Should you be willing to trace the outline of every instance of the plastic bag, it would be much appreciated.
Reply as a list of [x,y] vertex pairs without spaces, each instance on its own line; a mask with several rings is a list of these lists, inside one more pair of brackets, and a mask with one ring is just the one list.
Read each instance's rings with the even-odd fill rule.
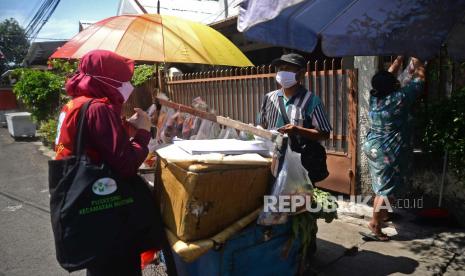
[[[242,140],[246,141],[250,140],[254,140],[254,135],[252,133],[245,131],[240,131],[239,135],[239,139]],[[248,125],[252,126],[254,125],[250,124]]]
[[208,112],[208,108],[209,109],[207,104],[201,97],[197,97],[193,99],[192,106],[196,109],[202,110],[203,111]]
[[[302,166],[300,153],[295,152],[291,150],[290,146],[286,142],[286,149],[282,162],[282,166],[280,166],[278,174],[273,185],[271,196],[276,198],[276,202],[280,202],[279,197],[284,195],[295,196],[304,196],[311,195],[313,188],[312,184],[308,176],[307,170]],[[275,206],[278,210],[278,212],[268,212],[262,211],[258,219],[258,224],[265,225],[273,225],[286,223],[288,218],[289,213],[283,212],[279,212],[279,207],[277,203]]]
[[191,137],[191,139],[198,140],[213,139],[217,139],[219,136],[220,132],[220,128],[219,124],[213,122],[208,120],[202,120],[198,131],[195,137]]
[[213,122],[208,120],[202,120],[198,131],[194,138],[190,138],[192,139],[199,140],[209,139],[210,135],[211,128],[213,124]]
[[407,85],[413,78],[413,74],[415,70],[413,62],[413,61],[410,57],[408,64],[404,70],[398,75],[397,79],[399,80],[401,87],[403,87]]
[[[266,149],[269,151],[268,157],[272,157],[275,147],[275,143],[272,141],[268,139],[255,135],[254,134],[254,138],[257,142],[258,141],[262,142],[261,146]],[[272,130],[270,131],[277,134],[278,133],[276,130]],[[257,126],[257,128],[262,129],[264,129],[260,126]]]
[[[173,138],[182,136],[182,132],[184,121],[184,114],[177,111],[179,112],[177,112],[170,116],[168,114],[167,119],[165,125],[160,137],[163,143],[172,143],[173,139]],[[170,112],[167,113],[170,114]]]
[[203,120],[201,118],[197,117],[195,117],[194,121],[194,125],[193,129],[191,133],[191,135],[195,137],[199,131],[201,124]]
[[218,139],[219,137],[220,131],[221,133],[221,128],[219,124],[217,123],[213,123],[211,128],[210,130],[210,134],[208,139]]
[[170,139],[172,133],[173,131],[175,121],[174,121],[173,117],[176,113],[175,109],[162,107],[160,111],[160,115],[158,120],[157,129],[158,129],[157,134],[157,142],[161,144],[166,143],[165,141]]
[[[157,138],[156,136],[157,142],[160,138],[160,135],[162,130],[164,129],[164,125],[166,121],[168,114],[169,110],[173,110],[165,106],[162,106],[159,113],[157,120],[156,126],[158,131],[157,132]],[[174,113],[174,110],[173,111]]]
[[182,128],[181,135],[182,139],[188,139],[192,136],[195,129],[195,121],[196,117],[189,114],[187,114],[182,126]]
[[155,104],[153,104],[146,110],[148,111],[146,111],[149,116],[152,116],[157,110],[157,108]]
[[239,135],[238,137],[237,131],[233,128],[229,127],[224,127],[226,128],[223,128],[218,136],[218,139],[238,139]]

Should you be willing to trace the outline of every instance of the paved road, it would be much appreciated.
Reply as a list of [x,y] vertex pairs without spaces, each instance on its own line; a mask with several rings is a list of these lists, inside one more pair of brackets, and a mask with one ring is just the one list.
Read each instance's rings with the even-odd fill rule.
[[[47,158],[38,151],[37,143],[29,141],[14,141],[10,136],[6,128],[0,128],[0,264],[0,276],[40,275],[49,276],[69,274],[59,266],[55,258],[55,252],[49,214],[49,199],[47,179]],[[86,275],[82,271],[70,275]]]

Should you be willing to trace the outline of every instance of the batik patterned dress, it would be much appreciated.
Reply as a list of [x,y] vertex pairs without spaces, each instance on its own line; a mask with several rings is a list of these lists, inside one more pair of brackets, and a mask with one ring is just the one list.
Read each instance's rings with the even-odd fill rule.
[[367,139],[363,146],[363,151],[367,155],[373,190],[377,195],[384,196],[390,195],[397,191],[402,187],[405,180],[406,172],[408,165],[410,133],[412,129],[409,119],[409,113],[413,104],[418,96],[423,90],[424,82],[418,79],[414,79],[404,87],[399,90],[394,92],[383,98],[370,97],[370,102],[369,119],[370,129],[367,136]]

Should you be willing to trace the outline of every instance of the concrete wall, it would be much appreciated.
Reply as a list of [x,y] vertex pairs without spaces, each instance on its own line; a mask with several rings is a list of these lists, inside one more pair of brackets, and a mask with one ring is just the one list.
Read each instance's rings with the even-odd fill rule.
[[363,153],[361,150],[362,145],[364,144],[369,127],[368,118],[370,90],[371,88],[371,78],[378,71],[379,58],[374,56],[367,57],[355,57],[354,62],[354,67],[358,69],[358,119],[357,142],[357,194],[372,194],[371,185],[371,180],[368,169],[367,157]]

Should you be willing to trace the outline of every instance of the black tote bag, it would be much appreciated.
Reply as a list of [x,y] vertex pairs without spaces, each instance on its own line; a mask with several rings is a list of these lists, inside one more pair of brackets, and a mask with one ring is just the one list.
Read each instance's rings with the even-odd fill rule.
[[153,248],[160,248],[160,241],[163,237],[161,217],[157,210],[155,201],[144,179],[137,175],[123,179],[113,172],[106,164],[98,165],[92,164],[84,153],[85,137],[85,115],[91,100],[83,105],[79,112],[77,139],[74,155],[65,159],[49,161],[49,174],[50,206],[51,220],[55,241],[57,260],[63,268],[71,272],[86,267],[101,256],[109,255],[120,250],[135,250],[139,252]]

